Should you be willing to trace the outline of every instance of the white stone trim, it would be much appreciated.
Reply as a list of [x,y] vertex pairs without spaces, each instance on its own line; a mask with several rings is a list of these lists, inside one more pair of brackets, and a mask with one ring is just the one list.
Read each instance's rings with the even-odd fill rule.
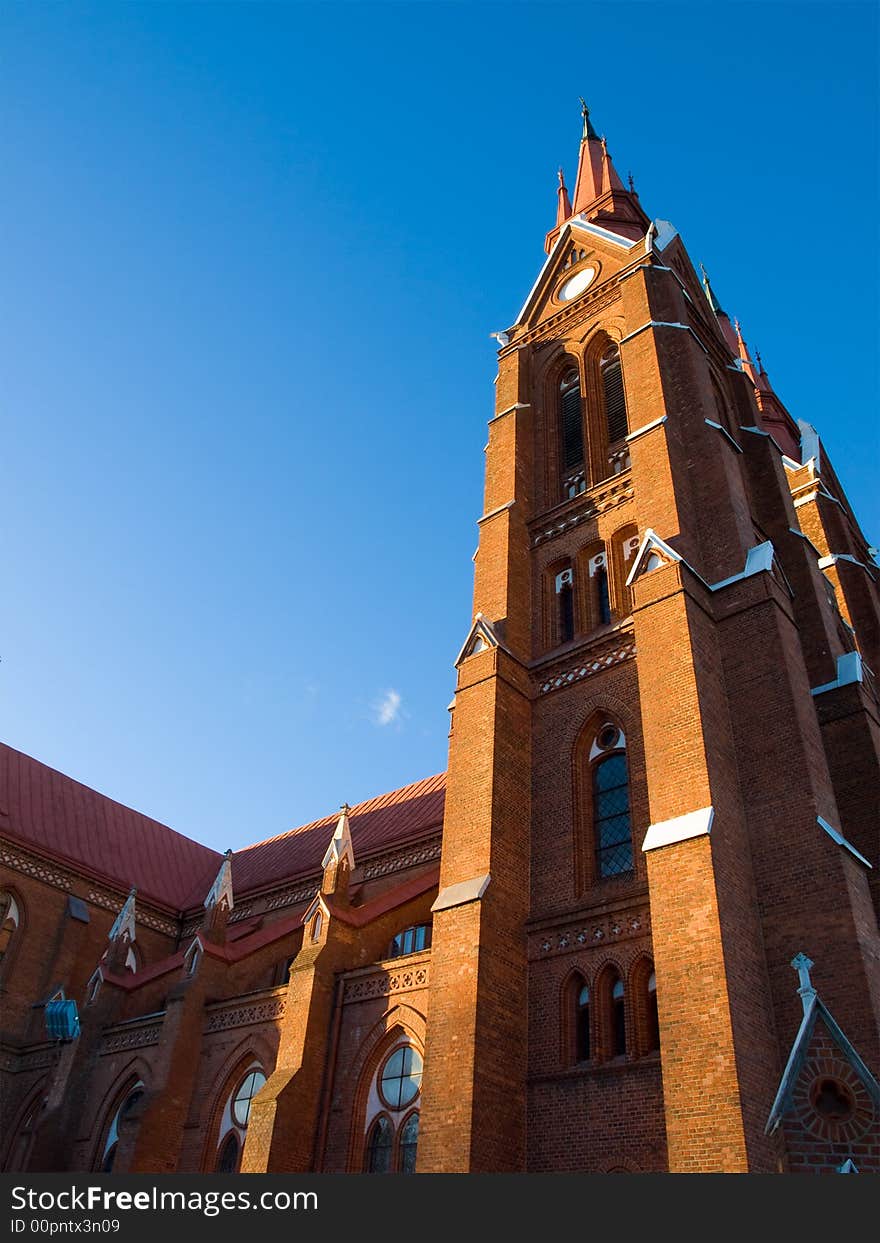
[[573,227],[619,246],[624,249],[630,250],[640,244],[644,239],[632,240],[584,219],[582,213],[565,222]]
[[763,571],[771,572],[774,553],[772,542],[767,541],[748,550],[744,569],[739,573],[710,585],[710,590],[714,592],[733,583],[737,582]]
[[673,241],[676,236],[679,236],[678,231],[672,223],[666,220],[658,219],[652,221],[655,227],[654,245],[662,251]]
[[522,403],[518,402],[503,410],[497,413],[487,421],[489,425],[515,411],[521,409],[531,409],[531,403]]
[[665,424],[668,416],[664,415],[636,429],[625,437],[626,442],[630,443],[648,432]]
[[837,677],[833,681],[811,689],[811,694],[815,696],[848,684],[859,683],[863,682],[863,664],[861,654],[857,651],[854,651],[837,656]]
[[714,807],[710,806],[661,822],[650,825],[645,836],[642,846],[642,852],[648,852],[661,847],[710,834],[714,816]]
[[655,533],[652,528],[648,528],[643,538],[632,568],[626,580],[625,586],[629,587],[637,576],[640,571],[642,564],[654,549],[658,550],[660,554],[670,560],[687,564],[681,556]]
[[845,849],[864,865],[872,870],[872,865],[840,832],[832,826],[822,817],[818,816],[817,821],[821,828],[839,845]]
[[478,525],[512,508],[515,504],[515,500],[511,500],[506,503],[482,515],[477,521]]
[[821,557],[820,551],[808,536],[801,529],[789,527],[789,531],[790,533],[799,537],[808,543],[813,552],[816,554],[817,558]]
[[860,568],[864,569],[873,580],[874,576],[871,567],[867,564],[862,562],[850,554],[838,554],[832,553],[825,556],[821,556],[818,562],[819,568],[823,570],[833,565],[838,561],[845,561],[853,564]]
[[486,891],[491,879],[491,874],[487,873],[446,887],[441,890],[431,908],[432,913],[467,904],[481,899]]
[[742,453],[743,451],[741,447],[721,424],[706,417],[704,421],[707,425],[719,431],[730,443],[737,452]]
[[650,328],[668,327],[689,332],[702,350],[708,355],[709,351],[694,331],[692,326],[678,322],[664,321],[657,321],[651,320],[641,326],[622,338],[619,344],[622,345],[640,334]]

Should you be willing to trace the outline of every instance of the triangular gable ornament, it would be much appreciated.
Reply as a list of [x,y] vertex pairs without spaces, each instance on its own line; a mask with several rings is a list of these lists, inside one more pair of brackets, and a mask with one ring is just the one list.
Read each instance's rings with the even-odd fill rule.
[[668,544],[649,528],[645,533],[631,570],[626,580],[626,587],[631,586],[641,575],[675,562],[682,562],[683,558]]
[[456,668],[467,658],[491,647],[503,647],[492,622],[480,612],[478,612],[466,639],[454,663]]
[[772,1134],[781,1126],[783,1119],[791,1108],[796,1085],[805,1066],[816,1023],[820,1019],[844,1061],[862,1084],[873,1105],[875,1116],[880,1112],[880,1085],[857,1051],[821,999],[812,983],[810,972],[814,964],[805,954],[799,953],[790,963],[798,975],[798,991],[804,1012],[800,1026],[794,1040],[765,1128],[765,1134]]

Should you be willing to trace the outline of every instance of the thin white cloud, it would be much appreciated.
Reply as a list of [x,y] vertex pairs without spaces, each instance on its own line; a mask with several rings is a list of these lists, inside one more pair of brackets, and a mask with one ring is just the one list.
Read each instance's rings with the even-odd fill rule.
[[380,726],[387,726],[398,720],[401,712],[402,700],[400,693],[394,689],[390,689],[385,694],[375,705],[375,723]]

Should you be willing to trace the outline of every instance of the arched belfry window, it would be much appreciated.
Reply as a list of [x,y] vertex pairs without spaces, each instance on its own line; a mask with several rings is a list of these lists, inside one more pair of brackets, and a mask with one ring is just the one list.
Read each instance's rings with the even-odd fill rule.
[[604,402],[605,415],[609,446],[621,441],[627,436],[628,426],[623,380],[619,350],[617,345],[612,344],[605,350],[600,361],[600,373]]
[[575,1015],[575,1056],[577,1062],[585,1062],[590,1060],[591,1051],[590,1038],[590,992],[588,984],[583,983],[577,992]]
[[590,753],[593,825],[598,877],[604,879],[631,872],[633,868],[633,855],[628,770],[625,736],[614,722],[605,722],[597,732]]
[[580,374],[576,368],[571,368],[562,375],[559,386],[559,411],[561,452],[560,457],[563,476],[568,476],[584,464],[584,444]]

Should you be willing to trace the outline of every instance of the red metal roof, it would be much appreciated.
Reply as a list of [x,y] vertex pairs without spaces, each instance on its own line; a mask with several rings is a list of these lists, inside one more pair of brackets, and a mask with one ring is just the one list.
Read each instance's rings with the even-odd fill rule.
[[[441,830],[445,791],[445,774],[439,774],[361,803],[350,809],[349,821],[356,864],[367,856]],[[276,884],[283,879],[313,874],[319,870],[339,814],[332,815],[236,852],[233,858],[233,887],[236,894]]]
[[178,910],[194,890],[208,891],[224,856],[125,806],[22,753],[0,743],[0,814],[0,832],[56,859],[77,865],[126,889],[134,885],[143,896]]
[[[179,911],[201,904],[222,862],[222,854],[188,838],[170,828],[115,801],[0,742],[0,834],[127,889],[134,885],[143,896]],[[445,774],[439,774],[359,804],[350,810],[350,825],[356,860],[439,831],[443,817]],[[339,812],[236,852],[231,863],[235,897],[291,879],[318,873]]]

